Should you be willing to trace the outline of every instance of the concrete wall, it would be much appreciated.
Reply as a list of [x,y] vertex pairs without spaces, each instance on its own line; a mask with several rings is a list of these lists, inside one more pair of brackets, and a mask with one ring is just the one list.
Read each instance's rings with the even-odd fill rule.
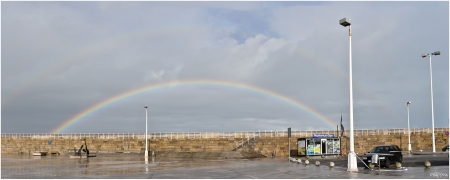
[[[264,136],[254,138],[250,137],[239,138],[241,137],[222,137],[206,138],[202,137],[190,138],[150,138],[149,151],[196,152],[224,152],[236,149],[247,151],[253,151],[261,154],[270,156],[275,150],[278,157],[284,157],[288,156],[288,137]],[[79,149],[84,142],[83,140],[84,136],[74,137],[68,137],[62,136],[56,138],[14,137],[1,136],[1,153],[26,153],[38,151],[65,153],[73,152],[74,148]],[[129,137],[112,138],[108,137],[90,137],[86,136],[88,147],[91,152],[99,151],[100,153],[117,152],[138,152],[143,153],[145,149],[145,138]],[[400,133],[394,134],[368,134],[355,134],[355,152],[362,154],[368,151],[374,146],[388,144],[396,144],[406,152],[408,145],[408,138],[407,134]],[[431,133],[411,133],[411,144],[413,151],[431,151]],[[442,132],[435,132],[436,146],[436,151],[441,151],[442,147],[448,144],[448,137]],[[341,142],[344,155],[348,153],[349,149],[349,139],[346,132]],[[311,137],[308,135],[299,135],[291,137],[291,151],[297,151],[297,138],[306,137]],[[47,144],[50,139],[52,141],[51,145]]]

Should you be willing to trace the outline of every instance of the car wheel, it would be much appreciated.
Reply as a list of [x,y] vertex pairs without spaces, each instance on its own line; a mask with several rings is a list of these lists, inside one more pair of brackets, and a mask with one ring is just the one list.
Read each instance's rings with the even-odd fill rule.
[[389,168],[390,164],[390,160],[386,157],[385,163],[385,167],[388,168]]

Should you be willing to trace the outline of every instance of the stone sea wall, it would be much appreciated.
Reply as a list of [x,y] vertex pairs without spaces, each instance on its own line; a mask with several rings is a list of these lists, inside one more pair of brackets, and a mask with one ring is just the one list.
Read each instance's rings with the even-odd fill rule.
[[[165,152],[225,152],[236,151],[253,152],[268,156],[274,154],[278,157],[284,157],[288,156],[288,140],[287,136],[278,134],[262,135],[257,133],[231,136],[218,135],[178,137],[179,136],[152,136],[149,140],[148,146],[150,151],[154,151],[158,153]],[[85,138],[90,152],[107,153],[144,153],[145,149],[145,136],[126,135],[120,136],[100,136],[84,135],[72,136],[66,135],[54,136],[48,135],[18,136],[2,134],[1,143],[1,153],[14,153],[25,154],[42,151],[43,152],[64,154],[73,153],[74,148],[78,150],[83,143]],[[364,132],[355,133],[355,152],[362,154],[370,150],[373,146],[380,145],[396,144],[406,152],[408,148],[408,136],[406,132],[386,133],[377,133],[368,131]],[[420,132],[411,132],[411,146],[413,151],[432,151],[432,139],[430,130]],[[436,147],[436,151],[441,151],[442,147],[448,144],[448,136],[444,135],[449,128],[441,128],[439,132],[435,131]],[[311,134],[293,134],[290,140],[291,156],[296,156],[297,152],[297,138],[310,138]],[[342,151],[344,156],[349,152],[349,141],[348,132],[345,132],[341,140]],[[336,137],[338,133],[334,133]]]
[[[387,135],[358,135],[354,137],[354,146],[355,152],[361,155],[371,150],[374,146],[383,145],[389,145],[393,144],[398,145],[405,153],[408,149],[408,134],[389,134]],[[245,146],[243,150],[259,152],[264,155],[272,155],[274,150],[277,157],[284,157],[288,156],[288,141],[287,137],[261,137],[254,141],[252,145]],[[411,134],[411,147],[412,151],[432,151],[432,137],[431,133],[422,133],[420,134]],[[435,133],[435,147],[437,152],[441,151],[444,146],[449,144],[449,139],[443,132]],[[341,137],[341,146],[344,157],[349,151],[349,136]],[[291,156],[296,156],[298,148],[297,143],[297,137],[291,137],[290,144]]]

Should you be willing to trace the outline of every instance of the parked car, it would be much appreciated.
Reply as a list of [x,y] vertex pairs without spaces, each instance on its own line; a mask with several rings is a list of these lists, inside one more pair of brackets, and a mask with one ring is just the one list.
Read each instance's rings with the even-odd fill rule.
[[443,153],[444,152],[450,151],[449,150],[449,145],[445,146],[442,148]]
[[402,153],[400,148],[396,145],[383,145],[381,146],[377,146],[364,155],[363,159],[364,163],[368,164],[374,162],[371,162],[373,154],[377,154],[378,155],[379,161],[381,167],[387,167],[387,168],[392,164],[396,162],[398,162],[402,163]]

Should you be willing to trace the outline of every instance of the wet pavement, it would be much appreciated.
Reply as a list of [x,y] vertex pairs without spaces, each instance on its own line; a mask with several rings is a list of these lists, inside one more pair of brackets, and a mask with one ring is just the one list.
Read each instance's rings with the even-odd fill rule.
[[[233,159],[187,159],[149,158],[147,162],[142,154],[100,154],[96,157],[85,159],[70,159],[67,155],[55,156],[35,156],[23,155],[1,154],[1,178],[8,179],[15,179],[40,178],[50,179],[55,178],[59,179],[68,178],[83,179],[85,178],[94,179],[98,178],[103,179],[119,179],[123,178],[128,179],[152,178],[157,179],[269,179],[283,179],[306,178],[335,179],[351,178],[362,179],[413,179],[417,178],[428,179],[449,179],[449,166],[433,166],[427,169],[422,166],[405,167],[408,170],[383,169],[379,170],[369,170],[359,166],[359,172],[355,173],[347,172],[347,167],[336,162],[336,167],[330,168],[328,163],[321,161],[321,166],[317,166],[313,163],[317,160],[310,159],[311,164],[307,165],[290,162],[285,158]],[[448,156],[442,156],[448,164]],[[410,156],[403,159],[417,159]],[[427,158],[425,155],[419,158]],[[440,159],[440,157],[433,157]]]

